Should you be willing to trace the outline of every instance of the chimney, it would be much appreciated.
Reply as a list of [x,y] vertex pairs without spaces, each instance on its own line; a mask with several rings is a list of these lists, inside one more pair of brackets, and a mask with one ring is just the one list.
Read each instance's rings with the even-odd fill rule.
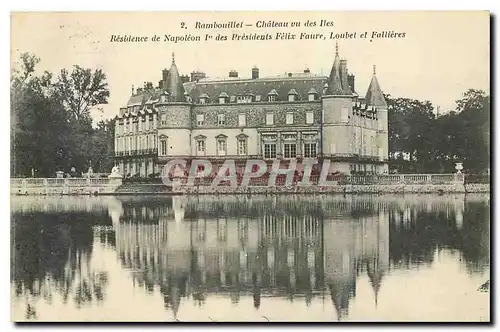
[[293,74],[290,72],[288,73],[288,77],[292,77]]
[[309,68],[305,68],[304,71],[304,73],[309,74],[310,73],[310,69]]
[[340,61],[340,75],[342,88],[344,91],[348,90],[348,75],[347,64],[347,60],[343,59],[341,60]]
[[162,72],[162,84],[160,86],[166,89],[166,84],[169,72],[169,70],[167,69],[163,69]]
[[259,77],[259,70],[255,65],[252,69],[252,79],[258,79]]
[[234,70],[231,70],[229,73],[229,77],[232,78],[238,78],[238,72]]
[[206,77],[206,74],[203,72],[197,71],[193,71],[191,74],[191,82],[197,82],[201,79],[202,79]]
[[353,74],[349,74],[348,77],[348,83],[351,88],[352,92],[353,92],[357,91],[355,89],[355,76]]

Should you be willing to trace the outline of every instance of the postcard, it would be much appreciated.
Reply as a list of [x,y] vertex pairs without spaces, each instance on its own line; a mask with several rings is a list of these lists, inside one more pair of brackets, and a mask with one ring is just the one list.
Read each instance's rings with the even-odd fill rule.
[[427,322],[490,322],[490,13],[486,11],[407,11],[293,12],[11,12],[11,320],[15,322]]

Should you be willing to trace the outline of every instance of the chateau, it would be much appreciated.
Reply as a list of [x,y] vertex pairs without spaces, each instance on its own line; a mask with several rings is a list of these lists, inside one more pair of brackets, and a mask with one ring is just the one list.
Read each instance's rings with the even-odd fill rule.
[[263,159],[271,163],[278,158],[285,165],[292,159],[302,160],[308,158],[327,159],[331,161],[330,172],[350,173],[355,172],[388,173],[388,126],[387,105],[377,79],[374,66],[373,76],[364,98],[359,96],[355,89],[355,76],[347,71],[347,60],[340,58],[337,46],[329,77],[315,75],[306,68],[303,72],[271,77],[261,77],[257,67],[251,68],[251,78],[241,78],[235,70],[230,71],[227,78],[210,79],[202,72],[192,72],[190,77],[180,75],[173,54],[171,68],[162,70],[162,78],[155,89],[150,81],[132,93],[126,106],[121,108],[116,122],[115,135],[115,158],[122,174],[146,176],[161,172],[161,166],[173,159],[186,159],[201,158],[210,160],[214,165],[221,165],[227,159],[233,159],[245,166],[246,159]]

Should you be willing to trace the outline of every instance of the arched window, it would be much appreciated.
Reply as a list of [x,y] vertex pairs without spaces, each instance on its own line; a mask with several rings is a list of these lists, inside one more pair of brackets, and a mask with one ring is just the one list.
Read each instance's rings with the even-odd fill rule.
[[162,136],[159,136],[159,155],[162,156],[166,156],[168,153],[168,141],[167,143],[168,137],[164,135],[160,135]]

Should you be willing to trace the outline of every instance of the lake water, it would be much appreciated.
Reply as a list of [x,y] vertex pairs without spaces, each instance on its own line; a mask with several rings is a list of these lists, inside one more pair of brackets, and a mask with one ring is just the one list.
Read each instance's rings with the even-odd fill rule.
[[490,200],[486,195],[457,195],[447,196],[416,195],[412,196],[305,196],[133,197],[11,197],[11,257],[12,321],[242,321],[275,322],[286,321],[490,321],[490,293],[477,290],[490,278]]

